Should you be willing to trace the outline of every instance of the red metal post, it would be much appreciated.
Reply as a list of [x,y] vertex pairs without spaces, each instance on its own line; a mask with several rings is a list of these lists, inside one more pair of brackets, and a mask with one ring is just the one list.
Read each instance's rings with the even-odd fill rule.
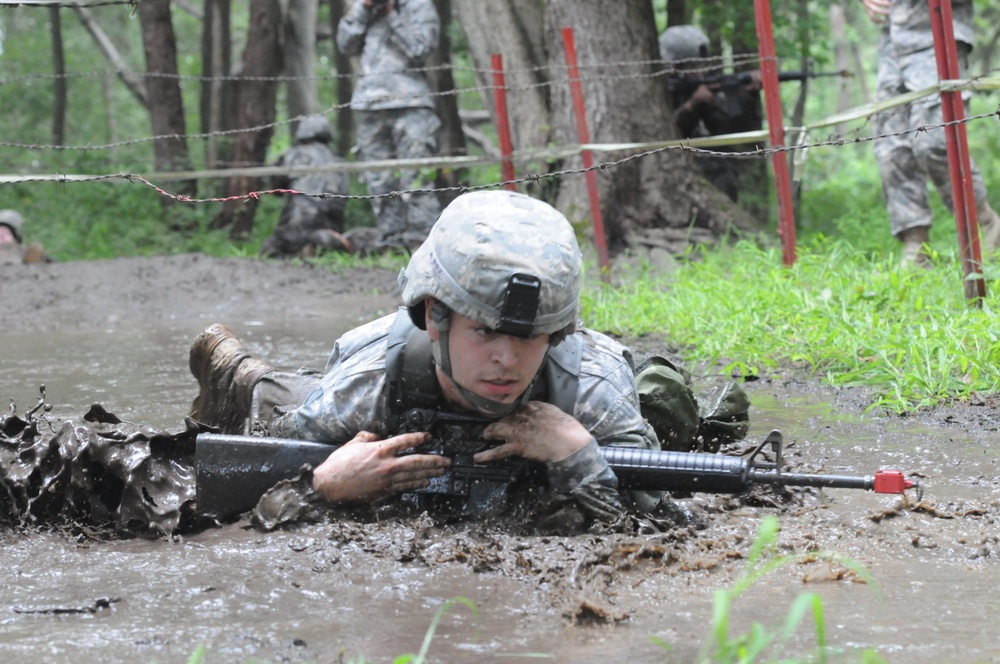
[[[944,128],[953,196],[954,210],[962,260],[965,294],[968,299],[980,304],[986,293],[983,277],[970,279],[970,275],[981,272],[981,252],[967,136],[964,123],[964,104],[959,90],[941,90],[943,121],[950,124]],[[929,5],[939,80],[959,79],[958,57],[954,34],[951,0],[929,0]]]
[[[592,169],[593,161],[590,150],[582,150],[581,155],[586,173],[586,179],[593,222],[594,236],[602,278],[607,283],[610,279],[610,268],[596,175]],[[566,26],[562,31],[562,35],[577,128],[580,145],[588,144],[590,140],[586,121],[585,108],[572,28]]]
[[502,172],[505,182],[504,187],[511,191],[516,191],[516,186],[513,181],[516,177],[512,156],[513,151],[506,97],[505,79],[501,54],[492,54],[491,58],[495,105],[497,116],[497,129],[502,158]]
[[[777,71],[770,5],[769,0],[754,0],[756,25],[761,63],[761,70],[767,120],[772,148],[784,148],[784,137],[783,120]],[[782,239],[784,265],[790,266],[796,261],[796,234],[791,192],[791,184],[786,154],[782,151],[777,151],[772,154],[772,160],[777,198],[779,221],[779,233]]]

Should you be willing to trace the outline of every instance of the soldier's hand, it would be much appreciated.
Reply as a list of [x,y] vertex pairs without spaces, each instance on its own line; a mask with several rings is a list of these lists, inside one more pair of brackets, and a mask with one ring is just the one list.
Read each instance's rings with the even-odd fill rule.
[[503,444],[475,454],[474,460],[478,463],[500,459],[511,456],[518,456],[535,461],[546,462],[562,461],[589,443],[591,435],[581,423],[555,406],[544,402],[532,401],[520,407],[509,415],[487,426],[483,433],[483,437],[490,440],[505,440]]
[[695,90],[685,104],[690,110],[694,110],[698,106],[715,106],[717,103],[715,91],[709,85],[701,84]]
[[890,11],[891,0],[861,0],[869,19],[876,24],[884,23]]
[[374,433],[361,431],[353,439],[333,452],[325,461],[313,470],[313,488],[331,502],[346,503],[367,501],[398,493],[427,487],[430,479],[443,475],[451,464],[450,459],[438,455],[416,454],[397,456],[402,451],[424,444],[430,440],[430,434],[425,432],[401,434],[381,441]]
[[384,16],[386,15],[395,8],[395,0],[364,0],[364,6],[368,11],[377,10],[380,16]]

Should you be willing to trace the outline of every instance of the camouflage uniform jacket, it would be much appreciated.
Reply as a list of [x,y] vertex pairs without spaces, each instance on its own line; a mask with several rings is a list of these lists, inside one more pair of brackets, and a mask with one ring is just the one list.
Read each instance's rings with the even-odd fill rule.
[[[622,511],[617,479],[598,449],[598,445],[660,449],[656,435],[641,414],[630,360],[624,347],[604,335],[588,330],[577,331],[582,347],[575,412],[571,414],[594,435],[589,444],[566,459],[546,464],[550,492],[574,498],[586,512],[598,518],[613,519]],[[389,334],[397,316],[407,316],[404,309],[396,314],[384,317],[347,333],[336,342],[320,385],[298,408],[282,415],[268,426],[272,435],[336,443],[348,442],[360,431],[368,430],[387,438],[395,432],[385,431],[385,423],[389,420],[387,367],[386,362]],[[636,492],[629,497],[649,508],[655,499]],[[537,380],[531,394],[544,395],[548,389]]]
[[422,66],[425,59],[439,44],[440,21],[432,0],[395,0],[395,9],[384,16],[364,8],[363,0],[356,0],[352,10],[340,21],[337,31],[337,46],[342,53],[351,56],[360,55],[361,76],[352,97],[351,109],[364,111],[422,107],[434,109],[429,86],[422,72],[413,70]]
[[[272,179],[272,187],[277,188],[292,188],[302,192],[311,194],[324,193],[349,194],[350,178],[346,171],[331,171],[277,176]],[[276,166],[298,167],[321,166],[343,162],[343,159],[334,154],[326,144],[316,141],[297,144],[290,148],[275,162]],[[344,206],[343,199],[329,199],[338,201],[340,207]]]
[[[883,26],[883,31],[887,34],[896,56],[903,56],[917,51],[934,48],[934,44],[928,0],[892,0],[888,19]],[[974,8],[972,0],[952,0],[953,28],[956,41],[972,46],[974,42],[973,25]]]
[[[324,193],[346,195],[350,193],[350,178],[346,171],[332,171],[290,175],[281,175],[272,179],[272,187],[279,189],[292,189],[308,194]],[[309,215],[320,215],[333,223],[305,224],[311,227],[329,227],[339,231],[343,226],[343,215],[347,199],[339,198],[322,199],[308,196],[293,195],[288,202],[288,206],[304,208],[302,214]],[[285,152],[276,163],[277,166],[299,167],[320,166],[342,162],[343,160],[332,152],[327,145],[321,142],[306,142],[294,146]]]

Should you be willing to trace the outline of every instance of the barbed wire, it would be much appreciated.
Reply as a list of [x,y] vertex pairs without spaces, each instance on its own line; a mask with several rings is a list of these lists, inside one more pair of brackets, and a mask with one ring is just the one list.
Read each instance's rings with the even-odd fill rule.
[[[537,150],[520,150],[512,157],[517,163],[573,157],[583,150],[598,152],[641,151],[620,159],[601,163],[589,168],[526,175],[513,181],[481,185],[480,189],[614,168],[634,159],[646,158],[670,149],[698,155],[738,159],[761,158],[780,152],[800,151],[804,154],[810,148],[862,143],[994,116],[999,113],[988,113],[949,123],[906,130],[893,134],[848,138],[842,136],[811,142],[800,140],[793,145],[766,147],[760,145],[751,151],[718,151],[708,147],[749,143],[764,144],[770,136],[763,131],[698,139],[622,144],[594,144],[582,146],[558,146]],[[144,176],[123,172],[101,175],[68,175],[0,176],[0,184],[16,184],[32,182],[90,182],[119,179],[146,183],[164,196],[191,203],[217,203],[269,195],[293,194],[368,200],[379,197],[304,193],[286,189],[273,189],[221,198],[198,199],[172,194],[150,183],[149,178],[172,180],[248,175],[252,177],[295,172],[289,169],[253,165],[245,168],[204,171],[160,173]],[[757,54],[738,54],[725,61],[718,57],[683,59],[668,63],[658,59],[581,63],[577,68],[590,73],[577,79],[582,83],[629,80],[704,74],[761,62]],[[301,115],[255,126],[188,134],[179,133],[133,138],[109,143],[72,146],[0,141],[0,146],[35,151],[103,151],[158,141],[201,140],[269,130],[289,125],[306,117]],[[339,76],[293,77],[198,76],[121,70],[106,70],[97,72],[26,74],[0,79],[0,84],[34,80],[131,74],[149,78],[172,78],[201,81],[281,81],[334,79]],[[413,167],[450,167],[501,163],[497,158],[444,157],[426,160],[385,160],[381,162],[345,162],[315,170],[356,172]],[[568,66],[549,64],[503,70],[506,76],[521,72],[566,72],[566,76],[527,83],[507,84],[503,89],[509,93],[563,85],[569,81]],[[96,0],[92,2],[51,2],[13,3],[0,0],[0,6],[31,4],[53,6],[137,5],[136,0]],[[415,74],[446,70],[493,74],[495,69],[443,64],[406,70]],[[429,93],[430,97],[491,93],[498,89],[495,85],[479,85]],[[995,69],[967,80],[940,83],[938,91],[973,87]],[[881,101],[881,108],[872,108],[870,113],[839,120],[843,122],[865,118],[864,126],[853,130],[859,133],[875,114],[892,107]],[[794,127],[786,130],[801,139],[811,130],[834,123],[829,120],[806,127]],[[350,109],[350,102],[328,106],[318,114],[326,115]],[[428,94],[385,97],[389,100],[425,99]],[[394,196],[442,189],[419,189],[387,194]],[[456,187],[461,192],[471,187]]]
[[[126,75],[142,78],[158,78],[200,82],[227,81],[275,82],[324,81],[356,78],[354,73],[340,74],[336,73],[301,76],[280,75],[272,76],[250,76],[239,74],[202,75],[143,71],[122,68],[114,69],[56,73],[48,72],[37,72],[0,77],[0,84],[59,79],[91,78]],[[596,63],[581,63],[576,68],[583,71],[613,68],[638,68],[659,67],[678,75],[687,72],[718,71],[730,65],[739,66],[762,61],[758,54],[733,55],[732,62],[725,62],[717,57],[680,59],[668,63],[660,59],[615,61]],[[423,75],[443,71],[466,72],[490,76],[497,71],[490,67],[478,67],[445,63],[402,69],[402,73]],[[505,68],[504,73],[508,75],[549,71],[564,72],[570,70],[566,64],[552,63],[525,67]]]
[[[232,136],[263,131],[287,126],[302,120],[306,116],[301,115],[289,118],[247,127],[210,131],[212,132],[166,134],[134,138],[104,144],[64,145],[0,141],[0,147],[37,151],[57,151],[61,152],[78,151],[100,151],[159,141],[207,139]],[[499,88],[493,85],[484,85],[441,91],[434,91],[424,94],[385,96],[386,100],[402,101],[416,99],[454,96],[469,93],[493,92]],[[627,75],[615,75],[580,77],[581,83],[614,80],[657,78],[673,74],[673,69],[662,69],[657,71],[636,73]],[[508,92],[524,91],[566,84],[569,79],[561,79],[518,85],[505,85],[504,90]],[[327,115],[350,108],[350,102],[329,106],[316,114]],[[985,73],[966,80],[973,83],[986,77]]]
[[[271,195],[300,195],[314,198],[370,201],[381,198],[393,198],[422,193],[445,192],[463,193],[529,183],[536,184],[544,180],[584,174],[592,171],[606,172],[633,161],[652,157],[671,150],[679,150],[697,155],[727,158],[765,158],[770,155],[827,146],[840,147],[849,144],[860,144],[892,137],[904,136],[993,117],[1000,118],[1000,107],[996,111],[933,125],[924,125],[901,131],[851,139],[837,138],[798,145],[765,147],[743,152],[729,152],[705,149],[674,141],[614,160],[599,162],[589,167],[570,168],[544,173],[531,173],[509,180],[473,185],[413,189],[382,194],[357,195],[353,194],[309,193],[287,188],[274,188],[220,197],[197,198],[189,195],[172,193],[164,188],[154,184],[146,177],[133,173],[120,173],[88,176],[70,175],[38,177],[29,176],[16,179],[2,178],[0,185],[44,181],[64,184],[119,180],[142,184],[156,191],[160,196],[184,203],[195,204],[213,204],[255,200]],[[566,148],[565,156],[571,156],[584,150],[614,152],[635,149],[638,144],[593,144]],[[285,169],[273,167],[267,170],[279,172],[316,172],[339,170],[328,167]],[[365,164],[356,162],[353,168],[364,168]]]
[[129,6],[135,9],[141,0],[90,0],[85,2],[81,1],[65,0],[0,0],[0,8],[36,7],[59,8],[82,8],[86,9],[98,7],[115,6]]

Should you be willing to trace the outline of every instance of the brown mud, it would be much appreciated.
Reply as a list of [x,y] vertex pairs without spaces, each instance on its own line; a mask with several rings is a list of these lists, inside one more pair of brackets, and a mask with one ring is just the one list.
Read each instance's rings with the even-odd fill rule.
[[[859,661],[861,649],[872,648],[889,662],[1000,662],[1000,526],[1000,439],[996,399],[984,398],[900,417],[864,412],[869,396],[862,390],[832,389],[788,371],[745,385],[752,401],[750,441],[757,442],[775,427],[785,434],[787,462],[798,471],[868,476],[878,468],[899,468],[924,485],[923,501],[842,489],[794,491],[786,501],[761,491],[756,500],[699,494],[677,501],[689,518],[679,527],[635,517],[626,528],[569,535],[526,535],[475,523],[436,524],[424,517],[369,523],[348,519],[265,532],[240,522],[178,538],[116,538],[86,524],[0,529],[0,661],[65,662],[185,662],[202,645],[206,662],[324,662],[362,658],[375,663],[418,650],[435,614],[452,597],[467,597],[476,611],[458,602],[442,617],[429,650],[428,661],[522,661],[541,654],[560,662],[692,662],[710,635],[713,593],[734,583],[743,569],[763,515],[779,517],[778,553],[821,551],[841,554],[865,566],[876,582],[868,583],[848,566],[817,556],[777,568],[735,602],[731,634],[743,634],[754,621],[779,631],[797,595],[813,591],[821,597],[831,661]],[[196,388],[186,366],[189,341],[210,322],[232,326],[254,353],[287,368],[321,367],[338,333],[396,307],[395,272],[372,269],[337,275],[305,265],[189,256],[0,267],[0,393],[24,412],[34,404],[44,383],[52,427],[77,419],[96,402],[137,426],[180,429]],[[771,651],[771,657],[809,655],[817,643],[812,621],[807,618],[783,650]],[[634,340],[640,355],[665,350],[666,342]]]

